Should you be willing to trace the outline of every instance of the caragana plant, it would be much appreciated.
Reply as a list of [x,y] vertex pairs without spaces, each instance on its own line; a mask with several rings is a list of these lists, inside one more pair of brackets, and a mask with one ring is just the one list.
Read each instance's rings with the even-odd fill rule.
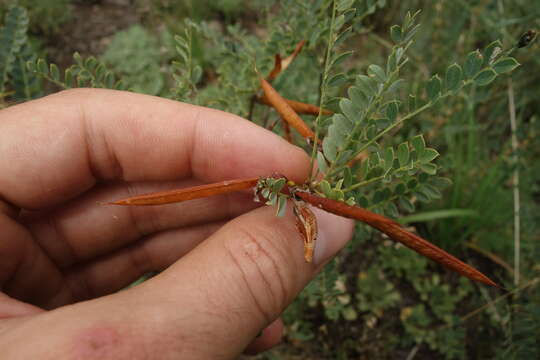
[[[282,76],[304,46],[304,41],[298,42],[293,53],[283,59],[280,54],[275,54],[273,69],[266,75],[262,75],[257,68],[257,60],[252,57],[257,84],[251,100],[274,108],[282,119],[285,135],[292,142],[291,128],[300,134],[302,139],[299,143],[311,156],[312,171],[308,180],[299,185],[278,174],[262,174],[257,178],[235,179],[189,188],[142,195],[112,202],[117,205],[155,205],[182,201],[251,188],[255,190],[255,199],[277,207],[277,216],[284,214],[287,201],[293,201],[299,231],[303,238],[306,261],[311,261],[317,235],[316,220],[307,203],[338,215],[362,221],[421,254],[473,280],[494,286],[499,286],[480,272],[427,241],[403,228],[396,222],[377,213],[382,212],[395,216],[401,211],[414,211],[413,199],[427,201],[441,196],[439,188],[448,182],[443,178],[437,177],[438,166],[433,161],[440,155],[436,150],[428,147],[422,135],[416,135],[395,146],[386,144],[385,139],[407,121],[450,96],[455,96],[468,87],[489,85],[498,75],[514,70],[520,64],[508,54],[514,49],[505,50],[497,40],[484,49],[470,52],[463,64],[451,64],[442,76],[434,75],[425,82],[425,95],[401,99],[398,90],[406,81],[399,76],[409,61],[407,53],[420,26],[417,22],[419,12],[407,14],[402,26],[394,25],[390,30],[393,46],[385,64],[370,64],[365,73],[349,74],[337,72],[338,66],[352,52],[338,53],[338,45],[350,32],[355,13],[352,0],[324,1],[331,16],[327,26],[326,47],[321,74],[319,104],[316,106],[284,98],[270,83]],[[183,60],[187,62],[190,55],[186,40],[177,38]],[[307,123],[297,113],[316,115],[315,120]],[[336,88],[346,86],[346,96],[335,97]],[[189,93],[193,93],[193,80],[190,74]],[[338,106],[335,112],[328,111],[336,102]],[[523,46],[521,39],[517,46]]]
[[[297,138],[291,128],[302,136],[295,142],[311,154],[311,171],[309,179],[304,184],[295,184],[279,174],[261,174],[258,178],[228,180],[220,183],[135,197],[114,202],[120,205],[153,205],[181,201],[254,187],[256,199],[277,207],[277,215],[283,215],[288,201],[293,201],[299,229],[304,241],[306,261],[311,261],[317,235],[316,220],[306,203],[336,214],[361,221],[425,256],[471,279],[494,286],[499,286],[483,274],[427,241],[407,230],[380,213],[395,217],[401,212],[413,212],[415,200],[427,202],[441,196],[440,189],[450,183],[447,179],[437,176],[438,167],[434,160],[440,155],[435,149],[429,148],[421,134],[413,136],[397,145],[388,140],[407,121],[424,111],[472,86],[487,86],[499,75],[513,70],[520,64],[508,55],[515,49],[505,50],[498,40],[483,49],[470,52],[462,64],[450,64],[443,75],[434,75],[424,83],[424,95],[402,97],[400,91],[407,83],[401,75],[409,61],[408,52],[420,27],[417,21],[419,13],[407,13],[402,25],[393,25],[389,31],[393,44],[385,64],[370,64],[364,72],[342,71],[343,65],[353,52],[340,52],[341,46],[351,34],[360,15],[353,0],[325,0],[310,7],[300,2],[295,2],[296,10],[309,12],[313,15],[298,21],[290,17],[292,34],[305,35],[309,39],[297,39],[280,28],[271,34],[268,44],[258,43],[234,26],[227,28],[233,38],[241,39],[241,47],[229,42],[220,50],[222,63],[218,69],[230,101],[209,103],[196,87],[201,78],[201,69],[193,59],[193,33],[198,32],[217,43],[217,35],[206,25],[187,22],[184,34],[175,38],[179,60],[173,64],[176,86],[170,96],[204,105],[221,104],[228,110],[249,111],[246,115],[252,118],[258,106],[274,108],[282,120],[281,126],[287,139],[293,143]],[[27,69],[63,88],[85,86],[124,89],[122,82],[98,59],[91,57],[83,59],[77,52],[74,56],[75,63],[62,74],[57,66],[41,59],[27,62]],[[285,98],[273,87],[271,83],[287,84],[288,70],[304,47],[314,50],[318,48],[324,44],[319,76],[318,105]],[[524,47],[534,39],[536,32],[527,32],[514,47]],[[243,61],[243,72],[234,72],[234,65]],[[305,121],[299,114],[314,115],[316,119]],[[278,44],[295,40],[285,50]],[[281,52],[295,49],[282,58]]]

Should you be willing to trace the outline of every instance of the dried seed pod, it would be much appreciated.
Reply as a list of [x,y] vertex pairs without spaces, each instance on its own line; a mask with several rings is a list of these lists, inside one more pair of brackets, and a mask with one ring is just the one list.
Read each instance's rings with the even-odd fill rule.
[[304,191],[296,191],[295,196],[309,203],[322,209],[337,215],[361,221],[384,233],[394,240],[400,242],[411,249],[468,278],[485,284],[501,288],[501,287],[479,271],[436,246],[422,238],[404,229],[397,223],[390,219],[357,206],[351,206],[339,201],[321,197]]
[[522,48],[527,46],[532,42],[534,41],[537,35],[537,31],[533,30],[529,30],[523,34],[520,38],[517,46],[518,48]]
[[260,78],[261,86],[268,100],[277,111],[283,119],[289,123],[289,125],[296,129],[304,138],[309,139],[315,139],[315,134],[309,127],[298,115],[293,109],[285,100],[264,78]]
[[275,55],[275,60],[274,67],[270,73],[267,77],[267,81],[271,82],[272,81],[275,79],[282,70],[282,60],[280,55],[278,54]]
[[300,52],[305,43],[305,40],[301,40],[296,46],[295,49],[291,55],[284,59],[283,60],[279,54],[275,55],[274,67],[271,72],[267,77],[267,82],[271,82],[284,70],[288,67]]
[[315,216],[313,212],[308,208],[304,202],[298,201],[295,200],[293,210],[296,217],[296,224],[299,231],[302,236],[304,244],[304,257],[306,262],[311,263],[313,259],[313,254],[318,232],[317,225],[317,221]]
[[216,183],[197,186],[181,189],[151,193],[132,197],[109,203],[113,205],[158,205],[179,202],[237,191],[254,187],[258,184],[259,178],[247,178],[220,182]]
[[[304,114],[317,116],[320,112],[324,115],[330,115],[334,113],[330,110],[324,109],[321,110],[318,106],[310,104],[288,99],[284,98],[284,99],[291,108],[299,114]],[[269,106],[273,106],[265,95],[257,98],[256,100],[261,103]]]

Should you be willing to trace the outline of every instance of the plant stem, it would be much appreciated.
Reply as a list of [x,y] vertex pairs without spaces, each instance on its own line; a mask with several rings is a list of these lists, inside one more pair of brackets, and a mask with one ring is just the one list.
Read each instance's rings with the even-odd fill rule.
[[[531,280],[522,286],[515,289],[506,293],[486,304],[472,311],[464,316],[460,318],[460,322],[464,322],[480,313],[484,310],[492,306],[496,303],[506,298],[527,288],[536,285],[540,280],[538,277]],[[450,327],[446,326],[442,328]]]
[[328,39],[326,52],[324,62],[324,71],[322,80],[321,85],[321,92],[319,102],[319,112],[315,120],[315,135],[312,150],[310,161],[309,180],[310,184],[316,175],[313,171],[314,167],[315,160],[317,156],[318,145],[320,133],[320,121],[323,114],[323,107],[325,99],[325,93],[324,88],[326,85],[330,69],[330,61],[331,51],[335,40],[334,27],[336,13],[337,9],[336,0],[334,0],[332,4],[332,14]]
[[[352,191],[363,186],[365,186],[383,179],[385,178],[385,175],[381,175],[358,183],[352,185],[346,188],[342,189],[343,192],[347,192]],[[397,172],[405,170],[404,166],[399,168],[395,169],[394,172]]]
[[518,147],[516,114],[512,79],[508,78],[508,92],[509,110],[511,130],[511,143],[513,152],[512,161],[514,168],[512,179],[513,192],[514,232],[514,284],[518,287],[520,280],[520,193],[519,188]]

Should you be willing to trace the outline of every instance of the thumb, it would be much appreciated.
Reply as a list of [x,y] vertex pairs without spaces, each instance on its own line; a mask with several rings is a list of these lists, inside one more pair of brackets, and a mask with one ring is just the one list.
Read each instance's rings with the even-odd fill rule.
[[353,222],[322,211],[316,211],[319,231],[313,263],[305,263],[303,256],[303,242],[295,225],[295,219],[290,207],[284,217],[276,217],[274,208],[262,207],[239,217],[228,223],[168,269],[145,283],[119,293],[57,309],[20,320],[18,326],[10,332],[0,332],[0,345],[6,358],[43,358],[134,358],[157,359],[181,358],[192,359],[235,359],[264,328],[271,324],[324,265],[352,236]]
[[164,312],[170,311],[171,320],[167,324],[172,327],[170,331],[183,332],[178,338],[190,339],[197,354],[189,354],[188,358],[232,358],[240,354],[258,333],[276,319],[330,258],[338,252],[352,236],[353,222],[322,211],[314,211],[317,217],[319,231],[313,263],[306,263],[303,256],[303,241],[296,227],[294,215],[290,206],[284,217],[275,217],[275,208],[263,207],[241,216],[230,222],[169,269],[148,283],[148,289],[161,298],[160,303],[171,307]]

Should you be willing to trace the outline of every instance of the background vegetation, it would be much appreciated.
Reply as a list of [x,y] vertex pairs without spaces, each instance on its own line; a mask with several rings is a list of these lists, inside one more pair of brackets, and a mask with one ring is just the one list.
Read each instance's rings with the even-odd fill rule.
[[[540,60],[538,42],[512,53],[522,66],[509,74],[502,74],[488,86],[468,86],[457,96],[442,98],[430,109],[407,121],[397,133],[393,132],[383,140],[385,145],[397,145],[420,133],[441,155],[437,162],[438,178],[416,175],[423,188],[414,188],[408,203],[377,209],[400,219],[428,239],[470,263],[512,291],[508,294],[467,281],[359,224],[352,244],[307,288],[285,314],[287,327],[284,345],[258,357],[262,359],[533,359],[540,358],[540,263],[539,209],[540,193],[540,163],[534,160],[540,155]],[[217,107],[249,118],[262,125],[274,123],[278,117],[264,105],[251,105],[251,98],[258,88],[255,67],[264,74],[272,67],[274,54],[289,55],[299,40],[308,40],[301,54],[273,84],[287,98],[318,104],[330,21],[326,0],[216,0],[135,0],[84,1],[70,0],[19,1],[1,3],[0,12],[4,25],[0,34],[0,98],[2,107],[39,97],[66,87],[86,86],[119,88]],[[394,45],[389,30],[393,24],[402,24],[408,11],[423,10],[417,20],[422,24],[408,53],[409,63],[400,71],[407,85],[397,90],[402,100],[413,97],[419,102],[426,101],[425,87],[435,73],[445,80],[446,68],[455,62],[465,67],[469,53],[500,40],[503,49],[512,48],[526,30],[540,28],[540,3],[527,0],[401,0],[345,0],[356,10],[345,18],[350,30],[334,48],[335,53],[354,52],[333,68],[332,86],[327,89],[327,107],[339,111],[339,105],[331,98],[347,95],[347,90],[371,64],[385,65]],[[383,200],[371,196],[382,189],[382,181],[362,189],[356,198],[373,207]],[[15,2],[28,10],[10,8]],[[400,108],[415,106],[401,102]]]

